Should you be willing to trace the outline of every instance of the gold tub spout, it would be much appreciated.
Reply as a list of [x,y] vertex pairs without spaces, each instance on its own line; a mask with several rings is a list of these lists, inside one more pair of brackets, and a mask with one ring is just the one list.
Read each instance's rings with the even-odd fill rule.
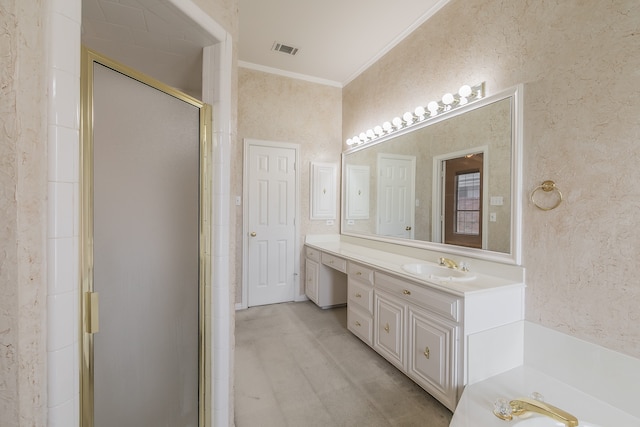
[[510,402],[510,405],[513,410],[512,415],[521,415],[527,412],[533,412],[547,416],[555,420],[563,423],[568,427],[577,427],[579,424],[577,418],[563,410],[552,405],[530,398],[521,397]]

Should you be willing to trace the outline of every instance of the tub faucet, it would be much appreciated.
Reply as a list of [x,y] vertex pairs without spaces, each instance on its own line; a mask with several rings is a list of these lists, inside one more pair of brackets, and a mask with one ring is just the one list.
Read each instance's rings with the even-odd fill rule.
[[458,267],[457,263],[454,261],[448,258],[441,257],[440,259],[439,257],[439,265],[445,266],[452,269],[457,269]]
[[532,412],[544,415],[562,423],[567,427],[578,427],[578,419],[574,416],[559,408],[541,401],[530,398],[522,397],[508,402],[512,410],[509,418],[506,418],[497,414],[496,415],[504,419],[509,419],[513,415],[518,416],[523,414],[526,412]]

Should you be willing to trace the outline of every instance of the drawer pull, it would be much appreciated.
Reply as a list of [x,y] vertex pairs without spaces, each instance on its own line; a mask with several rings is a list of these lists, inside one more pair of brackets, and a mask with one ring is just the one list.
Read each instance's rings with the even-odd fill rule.
[[362,272],[359,271],[355,274],[359,276],[362,275]]
[[390,327],[388,323],[387,323],[384,328],[384,329],[388,334],[390,330]]
[[430,350],[428,346],[425,349],[424,353],[423,353],[426,358],[426,359],[430,359]]
[[411,291],[410,291],[406,289],[404,289],[403,292],[404,295],[411,295]]
[[356,298],[360,298],[363,296],[359,293],[356,293],[355,296]]
[[359,321],[355,321],[355,325],[359,327],[361,326],[360,322]]
[[329,264],[333,264],[335,262],[333,260],[329,260],[328,262]]

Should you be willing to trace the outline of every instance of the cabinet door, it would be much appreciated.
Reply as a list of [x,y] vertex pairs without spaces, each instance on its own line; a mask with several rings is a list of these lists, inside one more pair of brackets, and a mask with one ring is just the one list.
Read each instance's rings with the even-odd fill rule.
[[408,311],[409,334],[408,339],[409,353],[407,371],[408,375],[451,410],[455,409],[457,398],[457,326],[440,319],[428,313],[409,306]]
[[382,356],[395,365],[404,370],[405,365],[404,330],[405,304],[390,295],[375,291],[375,310],[374,347]]
[[313,162],[311,166],[311,195],[310,199],[311,203],[310,215],[310,219],[336,219],[336,164],[318,163]]
[[305,268],[305,293],[309,299],[318,304],[318,295],[319,267],[318,263],[310,259],[306,259]]

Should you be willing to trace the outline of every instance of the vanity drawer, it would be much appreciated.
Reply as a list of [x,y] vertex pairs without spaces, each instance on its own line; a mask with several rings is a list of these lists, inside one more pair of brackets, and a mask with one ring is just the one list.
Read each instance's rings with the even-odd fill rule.
[[306,257],[307,258],[317,262],[320,262],[320,256],[321,252],[315,249],[309,247],[305,247],[306,251],[305,253]]
[[371,315],[373,314],[373,287],[354,279],[353,276],[348,276],[348,306],[357,306]]
[[422,307],[443,316],[444,318],[453,320],[457,322],[460,318],[461,304],[460,299],[454,296],[423,287],[396,277],[376,272],[375,277],[375,286],[403,299],[414,305]]
[[348,307],[347,314],[347,324],[348,330],[352,332],[371,347],[373,343],[373,324],[372,317],[365,314],[353,307]]
[[346,274],[346,264],[347,264],[346,260],[329,254],[322,252],[321,259],[323,264],[342,272]]
[[347,275],[352,276],[358,280],[373,285],[374,270],[357,263],[353,262],[348,262],[347,267]]

